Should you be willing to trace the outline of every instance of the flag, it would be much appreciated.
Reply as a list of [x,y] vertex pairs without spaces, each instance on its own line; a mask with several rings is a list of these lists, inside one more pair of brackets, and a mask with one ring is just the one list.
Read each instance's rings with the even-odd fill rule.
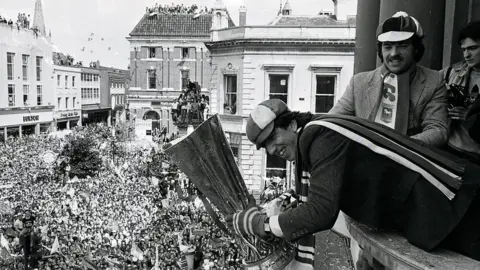
[[181,260],[177,262],[177,265],[181,268],[179,269],[186,270],[188,269],[188,264],[186,260],[185,255],[184,257],[183,255]]
[[88,269],[97,270],[96,266],[90,261],[84,258],[82,258],[81,263],[82,265]]
[[5,248],[9,253],[10,251],[9,243],[6,239],[3,235],[3,233],[0,237],[0,246]]
[[50,250],[50,255],[52,255],[54,253],[59,253],[59,245],[58,236],[56,236],[53,244],[51,249]]
[[153,186],[157,186],[159,182],[159,179],[153,176],[152,175],[151,182]]
[[143,253],[138,247],[135,243],[136,242],[132,242],[131,255],[138,259],[138,260],[142,261],[143,259]]

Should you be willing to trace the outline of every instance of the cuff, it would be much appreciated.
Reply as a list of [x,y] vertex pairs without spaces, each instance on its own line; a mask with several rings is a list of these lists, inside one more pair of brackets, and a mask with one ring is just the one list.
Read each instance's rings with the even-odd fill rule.
[[271,231],[274,235],[278,237],[282,237],[284,236],[281,228],[279,224],[278,218],[279,216],[277,215],[275,216],[271,216],[269,222],[270,227]]

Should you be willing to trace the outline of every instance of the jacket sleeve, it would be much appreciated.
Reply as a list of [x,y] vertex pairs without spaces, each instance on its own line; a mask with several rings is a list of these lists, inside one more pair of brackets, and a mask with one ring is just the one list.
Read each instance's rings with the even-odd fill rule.
[[355,115],[355,110],[354,89],[354,76],[353,75],[344,93],[340,99],[329,112],[329,114]]
[[344,172],[346,164],[349,140],[337,133],[326,128],[317,126],[313,126],[305,129],[300,138],[299,143],[299,151],[305,163],[310,168],[310,183],[307,201],[296,208],[290,210],[279,215],[278,222],[284,237],[287,241],[295,240],[306,235],[332,228],[337,218],[340,209],[340,195]]
[[443,78],[434,93],[430,101],[426,104],[421,116],[421,124],[422,132],[410,137],[419,140],[432,147],[436,147],[443,146],[447,140],[448,129],[447,98],[446,89]]

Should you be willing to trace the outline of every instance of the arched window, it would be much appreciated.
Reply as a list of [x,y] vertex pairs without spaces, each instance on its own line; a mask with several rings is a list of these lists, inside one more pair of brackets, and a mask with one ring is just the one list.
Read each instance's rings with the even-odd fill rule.
[[149,111],[145,113],[143,119],[146,120],[160,120],[160,114],[159,116],[158,112],[154,111]]

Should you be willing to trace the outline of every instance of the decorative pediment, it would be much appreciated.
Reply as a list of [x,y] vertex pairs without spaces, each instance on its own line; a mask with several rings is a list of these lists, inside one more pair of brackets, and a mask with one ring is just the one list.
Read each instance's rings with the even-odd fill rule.
[[232,63],[228,63],[227,66],[221,69],[222,74],[231,75],[237,75],[239,70],[239,68],[232,65]]

